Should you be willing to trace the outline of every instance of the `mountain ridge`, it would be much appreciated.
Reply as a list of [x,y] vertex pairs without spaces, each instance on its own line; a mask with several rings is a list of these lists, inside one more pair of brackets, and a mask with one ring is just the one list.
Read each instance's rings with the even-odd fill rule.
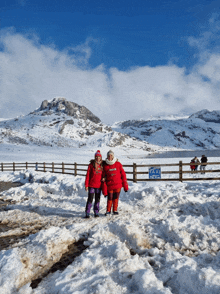
[[40,107],[27,115],[3,121],[0,121],[0,143],[4,143],[26,145],[50,146],[82,148],[83,146],[98,147],[104,146],[114,147],[121,146],[131,148],[136,148],[146,150],[151,150],[148,143],[139,140],[113,130],[110,126],[103,124],[100,119],[85,107],[69,101],[64,98],[55,98],[49,101],[45,100],[42,102]]
[[215,111],[203,110],[189,116],[189,117],[177,119],[167,119],[159,120],[161,119],[143,120],[129,120],[113,124],[113,130],[126,134],[153,145],[158,145],[162,147],[174,147],[180,149],[213,149],[220,148],[220,111]]
[[167,150],[215,149],[220,148],[220,111],[216,111],[202,110],[187,117],[185,116],[180,118],[172,116],[165,118],[158,117],[146,120],[129,120],[115,123],[111,126],[103,124],[100,119],[84,106],[81,106],[64,98],[59,97],[51,100],[45,100],[41,103],[40,107],[26,115],[12,119],[4,120],[0,120],[0,143],[22,145],[27,145],[50,146],[81,148],[85,146],[90,148],[107,146],[111,148],[118,147],[143,150],[147,152],[153,152]]

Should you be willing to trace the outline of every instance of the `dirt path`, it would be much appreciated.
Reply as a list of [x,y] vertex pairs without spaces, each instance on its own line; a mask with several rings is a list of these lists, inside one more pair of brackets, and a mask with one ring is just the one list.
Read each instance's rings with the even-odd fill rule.
[[13,187],[18,187],[23,185],[22,183],[18,182],[6,182],[0,181],[0,192],[4,192],[2,191],[8,190]]

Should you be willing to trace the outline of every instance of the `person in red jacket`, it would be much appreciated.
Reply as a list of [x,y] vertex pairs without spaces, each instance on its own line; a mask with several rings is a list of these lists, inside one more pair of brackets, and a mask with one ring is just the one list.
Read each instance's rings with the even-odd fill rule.
[[194,158],[193,158],[190,163],[190,168],[193,173],[196,169],[195,161]]
[[90,212],[92,205],[93,200],[95,195],[95,201],[93,209],[94,211],[94,215],[95,217],[99,217],[99,208],[101,191],[102,179],[103,165],[102,160],[102,156],[99,150],[95,153],[95,159],[90,161],[90,163],[88,167],[86,176],[85,181],[85,190],[88,191],[88,197],[85,210],[86,214],[86,218],[90,218]]
[[103,167],[103,180],[106,184],[106,188],[103,192],[104,196],[108,196],[107,203],[107,208],[106,215],[110,215],[112,207],[113,205],[113,214],[118,214],[118,202],[121,189],[123,187],[125,192],[129,191],[128,190],[128,185],[126,175],[122,165],[118,160],[118,159],[114,157],[114,152],[110,150],[107,154],[107,158]]

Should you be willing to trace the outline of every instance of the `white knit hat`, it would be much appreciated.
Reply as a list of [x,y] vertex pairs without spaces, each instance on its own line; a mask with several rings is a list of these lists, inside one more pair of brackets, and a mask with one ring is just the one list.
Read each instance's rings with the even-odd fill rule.
[[112,154],[114,158],[114,152],[111,150],[109,150],[107,154],[107,158],[110,154]]

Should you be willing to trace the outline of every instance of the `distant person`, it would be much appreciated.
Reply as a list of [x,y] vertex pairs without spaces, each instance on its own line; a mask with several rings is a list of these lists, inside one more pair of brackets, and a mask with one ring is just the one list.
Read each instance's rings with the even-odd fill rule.
[[90,216],[90,212],[92,205],[93,200],[95,195],[95,200],[93,209],[94,211],[94,215],[95,217],[99,217],[99,208],[101,192],[102,178],[103,167],[102,156],[99,150],[95,153],[95,159],[91,160],[89,165],[87,171],[85,182],[85,189],[88,193],[88,197],[85,210],[86,216],[84,217],[89,218]]
[[107,203],[106,216],[111,214],[112,206],[113,208],[113,214],[117,215],[118,213],[118,204],[120,192],[122,187],[123,187],[125,192],[129,191],[128,190],[128,185],[125,171],[124,170],[122,165],[114,155],[114,152],[110,150],[107,154],[107,158],[103,167],[103,180],[106,184],[106,191],[103,191],[103,195],[108,196],[107,201]]
[[194,158],[193,158],[190,163],[190,168],[192,172],[194,172],[196,167],[195,165],[195,161]]
[[205,173],[205,169],[207,164],[208,159],[207,158],[205,155],[202,155],[200,162],[201,161],[200,169],[201,173]]
[[195,156],[193,159],[193,160],[195,164],[195,170],[196,172],[198,168],[198,164],[200,164],[200,163],[199,159]]

